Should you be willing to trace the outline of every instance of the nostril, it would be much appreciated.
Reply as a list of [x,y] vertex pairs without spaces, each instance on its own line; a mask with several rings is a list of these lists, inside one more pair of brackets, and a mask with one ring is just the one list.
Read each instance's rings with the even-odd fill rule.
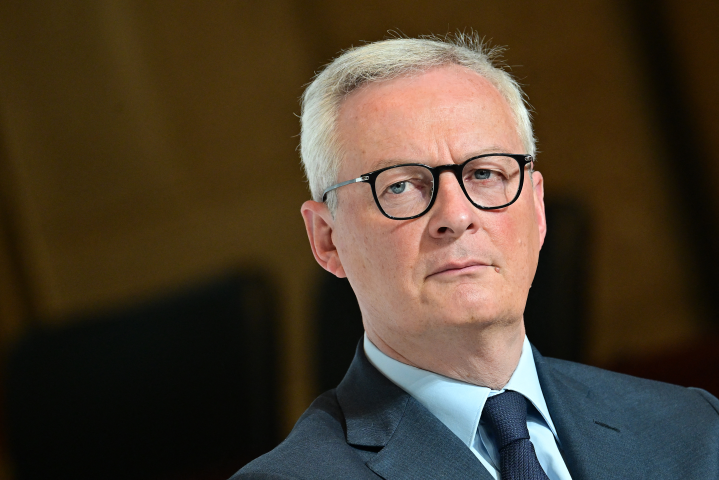
[[441,227],[438,229],[438,233],[442,234],[446,232],[447,231],[447,227]]

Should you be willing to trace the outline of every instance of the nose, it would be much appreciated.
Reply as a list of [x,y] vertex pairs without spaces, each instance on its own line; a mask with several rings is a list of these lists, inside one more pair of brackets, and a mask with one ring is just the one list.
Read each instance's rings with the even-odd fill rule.
[[464,193],[454,173],[449,171],[441,172],[434,205],[428,214],[430,215],[429,225],[430,235],[436,238],[459,237],[467,231],[475,231],[478,227],[478,209],[472,205]]

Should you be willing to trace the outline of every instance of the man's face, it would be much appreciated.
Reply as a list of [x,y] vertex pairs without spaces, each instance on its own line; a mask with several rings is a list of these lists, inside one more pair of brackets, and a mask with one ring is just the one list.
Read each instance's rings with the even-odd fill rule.
[[[325,213],[327,244],[325,268],[340,276],[347,276],[357,296],[367,331],[402,353],[429,341],[440,342],[464,331],[514,323],[520,325],[527,296],[535,271],[545,232],[542,176],[536,171],[531,183],[527,169],[521,195],[515,203],[501,210],[481,211],[469,203],[452,172],[441,173],[436,203],[423,217],[399,221],[386,218],[376,207],[369,184],[357,183],[338,189],[339,203],[334,220]],[[462,67],[450,66],[434,69],[420,75],[371,84],[351,93],[341,107],[337,126],[344,159],[336,181],[341,182],[391,164],[422,163],[432,166],[463,162],[471,157],[485,153],[525,153],[510,107],[496,89],[484,78]]]

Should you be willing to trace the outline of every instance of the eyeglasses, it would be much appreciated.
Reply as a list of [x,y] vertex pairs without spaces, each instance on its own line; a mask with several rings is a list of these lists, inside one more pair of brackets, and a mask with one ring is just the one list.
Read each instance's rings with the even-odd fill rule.
[[507,207],[517,200],[522,190],[525,166],[534,162],[532,155],[492,153],[473,157],[461,164],[450,164],[433,167],[418,163],[400,164],[373,171],[354,179],[333,185],[323,192],[323,203],[329,192],[343,186],[355,183],[365,182],[370,184],[375,201],[382,214],[391,219],[404,220],[420,217],[429,211],[434,204],[439,186],[440,174],[446,170],[452,171],[469,201],[476,207],[483,210],[491,210]]

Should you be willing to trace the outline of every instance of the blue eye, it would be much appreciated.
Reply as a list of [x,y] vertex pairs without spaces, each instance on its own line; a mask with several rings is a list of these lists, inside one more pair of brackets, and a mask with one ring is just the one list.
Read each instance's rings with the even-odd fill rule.
[[477,179],[485,180],[490,178],[491,172],[490,170],[483,169],[479,169],[474,171],[474,178]]
[[390,191],[394,194],[400,194],[404,192],[406,188],[406,183],[408,183],[404,181],[402,182],[398,182],[394,184],[389,187]]

